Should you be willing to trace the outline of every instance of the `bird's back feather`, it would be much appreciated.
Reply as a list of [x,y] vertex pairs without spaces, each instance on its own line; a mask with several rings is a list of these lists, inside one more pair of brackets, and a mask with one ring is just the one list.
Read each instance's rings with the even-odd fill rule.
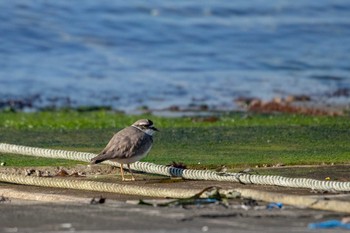
[[102,162],[106,160],[114,160],[118,162],[118,160],[126,160],[132,157],[144,154],[149,150],[152,143],[152,136],[149,135],[138,129],[134,127],[130,126],[120,131],[115,134],[101,153],[97,156],[91,159],[91,164],[96,164]]

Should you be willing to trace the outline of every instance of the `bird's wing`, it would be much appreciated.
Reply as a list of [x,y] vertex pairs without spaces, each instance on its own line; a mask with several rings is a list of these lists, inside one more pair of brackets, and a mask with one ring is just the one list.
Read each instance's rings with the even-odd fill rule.
[[114,135],[105,148],[98,156],[92,159],[93,164],[94,163],[98,163],[106,160],[119,159],[128,158],[134,155],[136,151],[134,147],[138,148],[143,139],[143,137],[139,137],[141,136],[136,134],[141,133],[135,130],[138,130],[133,128],[135,127],[129,127],[125,129],[120,131]]

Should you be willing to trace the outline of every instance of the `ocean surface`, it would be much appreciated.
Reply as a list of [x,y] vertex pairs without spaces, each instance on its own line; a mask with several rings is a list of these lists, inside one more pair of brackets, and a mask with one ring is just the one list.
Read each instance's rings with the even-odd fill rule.
[[[350,0],[291,1],[287,0],[266,1],[262,0],[250,0],[222,1],[218,0],[184,1],[128,1],[90,0],[80,1],[62,0],[58,1],[36,0],[0,0],[0,100],[4,102],[13,99],[31,99],[34,107],[57,106],[84,106],[88,105],[111,106],[115,109],[131,112],[145,106],[152,109],[163,109],[174,105],[182,107],[204,104],[213,109],[236,109],[234,99],[238,97],[256,97],[268,100],[276,96],[284,96],[292,94],[306,94],[322,98],[327,97],[349,103],[350,73]],[[344,96],[328,97],[338,90],[343,90]]]

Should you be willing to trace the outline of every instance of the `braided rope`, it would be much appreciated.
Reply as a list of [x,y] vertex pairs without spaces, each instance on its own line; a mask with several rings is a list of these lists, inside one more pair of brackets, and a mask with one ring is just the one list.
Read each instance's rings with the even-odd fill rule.
[[[73,189],[116,193],[121,194],[147,196],[153,197],[186,198],[192,197],[203,190],[189,189],[175,189],[177,188],[168,189],[160,188],[152,186],[150,187],[112,183],[101,182],[81,180],[74,180],[55,178],[47,178],[5,174],[0,172],[0,181],[4,182],[20,184],[40,186],[43,187],[66,188]],[[251,198],[268,202],[281,202],[287,205],[301,206],[316,209],[333,211],[337,212],[350,213],[350,203],[345,201],[335,200],[325,200],[312,197],[277,193],[248,189],[243,189],[239,188],[234,190],[226,189],[219,189],[220,194],[228,198],[237,196],[235,195],[230,195],[239,193],[241,197]],[[208,197],[212,194],[209,192],[204,192],[201,197]],[[57,196],[48,201],[57,201]],[[20,195],[27,195],[24,193],[20,193]],[[77,197],[72,199],[76,201]],[[13,194],[13,192],[9,192],[9,194]],[[63,201],[67,201],[65,197]]]
[[[130,165],[133,170],[135,170],[155,174],[170,176],[175,176],[182,177],[186,179],[205,180],[221,181],[238,182],[246,184],[251,184],[274,185],[288,187],[303,188],[307,188],[319,190],[336,191],[350,191],[350,182],[328,181],[322,181],[313,179],[301,178],[291,178],[278,176],[260,175],[256,175],[241,173],[221,173],[205,170],[201,170],[183,169],[171,167],[145,162],[136,162]],[[72,151],[46,149],[34,147],[30,147],[10,144],[0,143],[0,152],[18,154],[51,158],[57,158],[89,162],[91,158],[95,157],[97,154]],[[118,163],[110,161],[105,161],[104,163],[120,167]]]
[[149,187],[125,184],[111,183],[93,181],[81,180],[72,180],[56,178],[45,178],[39,177],[18,175],[6,174],[0,172],[0,180],[4,182],[20,184],[40,186],[44,187],[63,188],[94,191],[107,192],[122,194],[129,194],[143,196],[159,197],[166,198],[164,197],[177,198],[187,198],[193,196],[201,190],[191,189],[168,189],[153,187]]
[[306,207],[314,209],[334,211],[337,212],[350,213],[350,202],[346,201],[336,200],[323,199],[321,195],[318,200],[318,198],[302,195],[296,195],[281,193],[273,193],[259,190],[245,189],[241,189],[239,188],[234,190],[240,193],[242,197],[248,198],[252,198],[258,200],[262,200],[268,202],[280,202],[284,204],[297,206],[300,207]]

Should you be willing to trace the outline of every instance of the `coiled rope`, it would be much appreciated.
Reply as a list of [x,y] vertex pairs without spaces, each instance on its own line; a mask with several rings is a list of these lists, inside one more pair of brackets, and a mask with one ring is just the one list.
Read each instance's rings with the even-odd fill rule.
[[[174,189],[176,188],[167,189],[155,187],[148,187],[125,184],[111,183],[91,181],[81,180],[74,180],[55,178],[51,178],[33,177],[17,175],[12,175],[0,173],[0,181],[19,184],[31,185],[47,187],[66,188],[72,189],[85,190],[123,194],[157,197],[184,198],[190,198],[197,194],[202,190],[190,189]],[[310,197],[297,195],[274,193],[249,189],[243,189],[239,188],[234,190],[219,190],[221,196],[226,198],[237,197],[237,192],[241,197],[252,198],[258,200],[262,200],[266,202],[281,202],[287,205],[291,205],[316,209],[333,211],[337,212],[350,213],[350,203],[345,201],[335,200],[326,200]],[[28,199],[27,194],[19,193],[14,193],[10,191],[7,193],[15,196],[13,197],[22,196],[26,199]],[[63,197],[54,196],[50,201],[57,201],[57,198],[61,198],[64,202],[68,200]],[[210,192],[206,193],[205,192],[200,196],[203,198],[208,197],[212,194]],[[79,199],[75,197],[69,197],[69,201],[77,202]],[[29,199],[34,197],[32,195]],[[35,198],[35,200],[41,200],[36,198]]]
[[193,196],[201,190],[174,189],[168,189],[153,187],[142,187],[137,185],[125,184],[112,183],[92,181],[82,180],[72,180],[56,178],[46,178],[31,176],[16,175],[6,174],[0,172],[0,180],[4,182],[20,184],[29,185],[58,188],[63,188],[85,190],[95,191],[116,193],[121,194],[130,194],[142,196],[160,197],[165,198],[165,197],[176,198],[187,198]]
[[[307,188],[318,190],[335,191],[350,191],[350,182],[328,181],[322,181],[313,179],[301,178],[291,178],[279,176],[261,175],[257,175],[242,173],[223,173],[205,170],[201,170],[183,169],[145,162],[136,162],[130,165],[133,170],[160,175],[183,177],[184,179],[203,180],[222,181],[239,182],[245,184],[253,184],[272,185],[288,187]],[[95,157],[97,154],[72,151],[58,150],[40,148],[23,146],[3,143],[0,143],[0,152],[42,157],[51,158],[57,158],[89,162],[91,158]],[[118,163],[110,161],[105,161],[104,163],[116,166],[121,166]]]

